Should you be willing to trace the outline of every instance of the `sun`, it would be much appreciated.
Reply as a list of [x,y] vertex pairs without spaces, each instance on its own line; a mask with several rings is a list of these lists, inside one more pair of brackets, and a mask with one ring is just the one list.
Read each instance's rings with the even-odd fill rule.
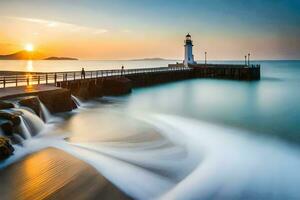
[[34,49],[34,48],[33,44],[29,43],[25,45],[25,50],[30,52],[35,50]]

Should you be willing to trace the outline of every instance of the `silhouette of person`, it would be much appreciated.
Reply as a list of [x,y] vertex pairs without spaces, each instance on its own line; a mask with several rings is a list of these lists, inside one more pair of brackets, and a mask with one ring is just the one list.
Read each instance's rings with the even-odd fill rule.
[[85,79],[85,70],[86,69],[82,68],[81,75],[81,79]]
[[124,66],[122,66],[121,69],[121,76],[123,76],[124,68]]

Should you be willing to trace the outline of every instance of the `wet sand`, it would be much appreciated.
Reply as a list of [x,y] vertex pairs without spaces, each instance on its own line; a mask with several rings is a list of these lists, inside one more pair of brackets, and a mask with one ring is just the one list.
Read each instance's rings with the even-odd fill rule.
[[45,199],[56,199],[54,200],[67,199],[73,200],[80,199],[115,199],[130,199],[127,195],[122,192],[100,174],[91,166],[63,151],[53,148],[48,148],[28,156],[0,171],[0,200],[22,199],[26,200]]

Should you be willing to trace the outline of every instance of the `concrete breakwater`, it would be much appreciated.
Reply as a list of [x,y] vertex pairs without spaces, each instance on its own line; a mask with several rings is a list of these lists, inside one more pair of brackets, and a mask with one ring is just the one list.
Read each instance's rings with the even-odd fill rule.
[[69,90],[74,95],[80,98],[85,99],[89,99],[94,97],[107,96],[115,96],[122,95],[130,93],[133,88],[138,87],[148,86],[157,84],[164,83],[192,78],[192,74],[188,71],[177,71],[179,72],[174,71],[173,73],[165,72],[158,72],[139,74],[131,74],[120,76],[110,77],[92,78],[81,80],[75,80],[59,82],[57,84],[58,87],[65,88]]
[[209,64],[198,64],[196,65],[192,65],[188,68],[182,67],[173,67],[174,70],[162,70],[158,71],[154,70],[148,70],[143,73],[127,73],[125,71],[113,76],[107,77],[91,78],[75,80],[69,80],[57,82],[58,87],[69,89],[72,94],[84,99],[108,95],[121,95],[130,93],[132,88],[147,86],[181,80],[197,78],[211,78],[220,79],[241,80],[248,81],[260,79],[260,66],[255,65],[246,67],[243,65],[231,65]]
[[218,79],[241,80],[247,81],[256,80],[260,80],[260,67],[256,66],[250,67],[246,67],[243,65],[212,65],[214,64],[209,65],[205,64],[201,65],[197,64],[198,65],[191,65],[189,70],[182,70],[167,72],[156,72],[140,74],[136,74],[124,75],[132,81],[132,86],[137,87],[153,85],[163,83],[171,82],[181,80],[197,78],[213,78]]

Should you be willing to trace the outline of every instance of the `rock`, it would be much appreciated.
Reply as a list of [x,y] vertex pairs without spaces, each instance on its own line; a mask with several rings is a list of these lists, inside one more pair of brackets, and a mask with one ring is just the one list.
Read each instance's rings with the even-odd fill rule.
[[12,103],[3,101],[0,101],[0,110],[14,108],[14,105]]
[[14,148],[11,144],[9,139],[5,137],[0,137],[0,161],[4,160],[5,159],[6,159],[12,155],[13,155],[14,150],[15,150]]
[[0,119],[8,120],[12,122],[14,126],[16,126],[20,125],[21,121],[20,117],[22,114],[22,112],[16,111],[6,111],[0,110]]
[[41,102],[45,105],[50,112],[51,113],[55,113],[66,112],[70,111],[75,108],[76,108],[76,104],[72,101],[71,94],[70,90],[66,89],[57,89],[59,90],[54,90],[50,91],[42,92],[39,93],[39,98]]
[[28,107],[34,111],[38,116],[42,116],[41,113],[41,109],[40,102],[38,98],[39,97],[33,96],[29,96],[31,97],[26,97],[21,99],[19,102],[20,105],[23,106]]
[[9,137],[9,138],[12,143],[13,144],[17,144],[21,146],[23,146],[23,141],[24,139],[18,134],[13,134],[13,135]]
[[11,111],[6,111],[0,110],[0,127],[4,135],[9,137],[13,137],[13,134],[16,133],[20,133],[20,131],[18,131],[20,127],[19,125],[21,124],[21,118],[20,118],[23,113],[19,111],[15,111],[9,110]]
[[13,128],[13,123],[11,121],[7,120],[0,120],[0,125],[1,129],[5,135],[10,136],[13,134],[14,126]]

